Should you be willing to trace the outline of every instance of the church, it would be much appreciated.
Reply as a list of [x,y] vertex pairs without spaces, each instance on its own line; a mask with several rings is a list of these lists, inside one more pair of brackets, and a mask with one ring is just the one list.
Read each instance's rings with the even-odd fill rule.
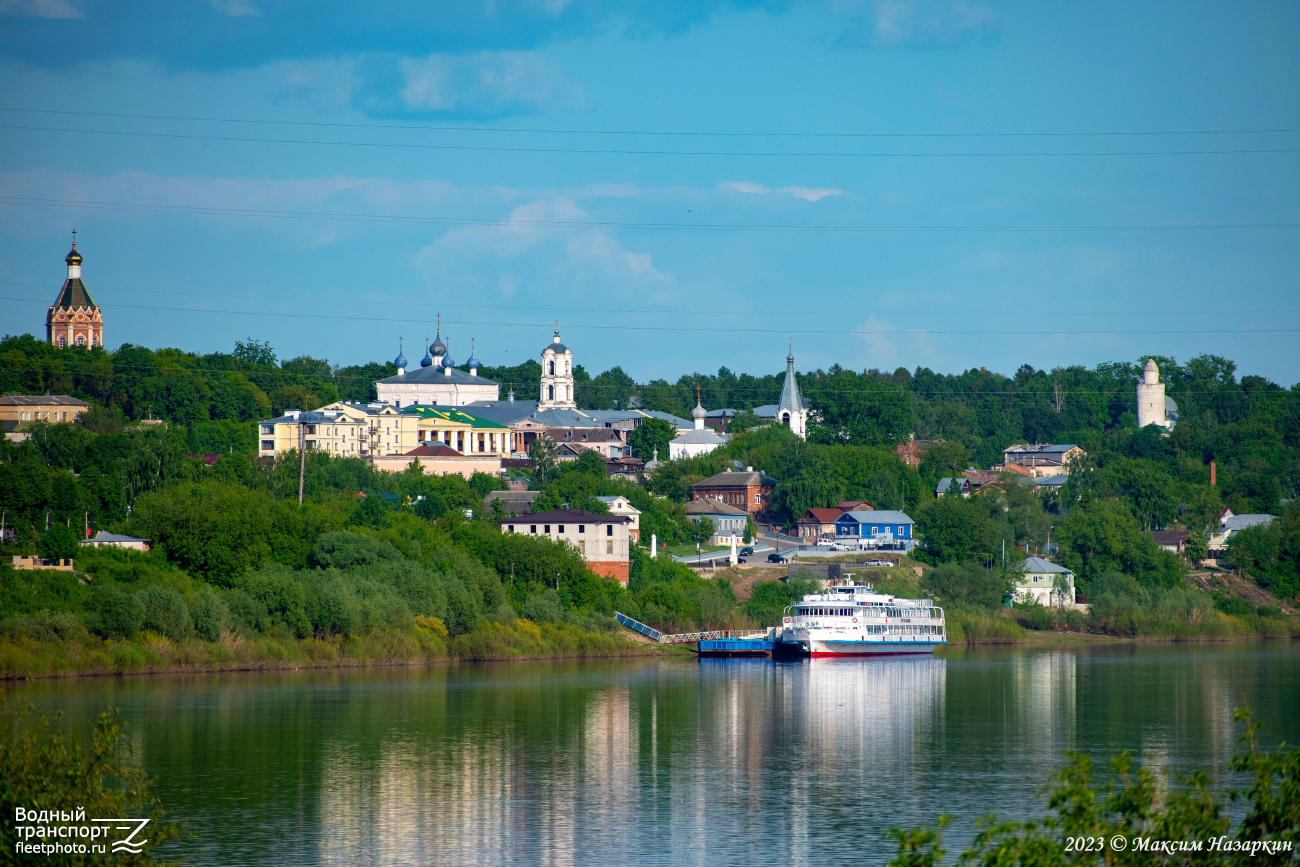
[[103,347],[103,322],[101,310],[93,301],[81,277],[83,258],[76,245],[76,233],[74,229],[72,248],[65,258],[67,266],[67,277],[54,304],[50,306],[47,315],[47,342],[62,348],[77,346],[86,348]]
[[394,361],[398,375],[376,381],[378,401],[400,407],[417,405],[461,407],[478,401],[499,401],[499,387],[497,383],[478,376],[480,364],[472,348],[464,370],[458,368],[441,336],[439,323],[434,343],[428,346],[418,369],[407,371],[408,364],[399,342],[399,354]]

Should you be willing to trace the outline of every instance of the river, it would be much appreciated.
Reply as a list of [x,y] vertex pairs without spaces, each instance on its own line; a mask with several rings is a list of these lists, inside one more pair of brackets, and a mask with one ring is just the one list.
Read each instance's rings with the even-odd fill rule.
[[955,817],[947,848],[960,852],[977,817],[991,811],[1021,819],[1042,813],[1041,789],[1068,749],[1085,751],[1102,760],[1127,748],[1175,775],[1206,767],[1223,782],[1240,733],[1232,708],[1247,703],[1263,726],[1264,743],[1300,743],[1300,644],[1273,642],[1217,645],[1105,645],[1049,649],[945,649],[938,658],[798,661],[570,661],[353,670],[62,680],[10,685],[10,692],[83,727],[108,703],[119,708],[137,759],[156,780],[155,791],[191,833],[166,853],[193,863],[229,865],[629,865],[876,864],[892,856],[886,828],[923,823],[946,811]]

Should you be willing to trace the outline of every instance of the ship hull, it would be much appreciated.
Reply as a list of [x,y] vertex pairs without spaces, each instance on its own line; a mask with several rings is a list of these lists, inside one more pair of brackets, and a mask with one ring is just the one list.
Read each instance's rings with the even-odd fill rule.
[[783,642],[774,649],[774,655],[788,656],[795,655],[816,658],[892,656],[905,655],[932,655],[936,646],[941,646],[946,642],[912,641],[845,641],[814,639],[801,641]]

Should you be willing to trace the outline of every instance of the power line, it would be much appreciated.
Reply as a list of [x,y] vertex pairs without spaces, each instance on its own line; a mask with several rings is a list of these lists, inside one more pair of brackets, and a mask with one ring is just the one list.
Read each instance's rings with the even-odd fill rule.
[[958,152],[932,153],[898,152],[804,152],[782,151],[702,151],[637,149],[575,148],[382,142],[330,141],[315,139],[298,139],[69,128],[13,124],[0,124],[3,129],[130,137],[144,137],[183,140],[281,144],[446,151],[531,153],[544,154],[722,157],[875,158],[921,158],[1106,157],[1205,155],[1283,154],[1300,152],[1300,148],[1236,148],[1185,150],[1118,151]]
[[832,232],[1058,232],[1268,230],[1300,228],[1300,222],[1256,223],[1040,225],[825,225],[587,221],[393,215],[338,212],[292,211],[47,198],[0,195],[0,202],[28,206],[82,208],[153,213],[174,213],[217,216],[446,225],[502,226],[532,228],[662,230]]
[[[1251,309],[1237,308],[1229,310],[1164,310],[1142,311],[1120,310],[1096,311],[1072,311],[1060,310],[1049,312],[1016,310],[1004,311],[871,311],[873,317],[908,318],[951,317],[965,318],[980,317],[1028,317],[1097,316],[1123,317],[1136,316],[1166,316],[1287,315],[1300,314],[1300,309]],[[551,305],[489,304],[463,304],[438,301],[439,308],[482,310],[542,310],[559,313],[589,313],[638,315],[753,316],[806,317],[843,316],[840,311],[768,311],[612,308],[582,307],[560,307]],[[369,306],[394,306],[409,307],[412,302],[348,298],[325,298],[318,296],[307,298],[266,295],[242,295],[203,291],[204,297],[259,301],[279,301],[293,303],[363,304]],[[107,292],[175,296],[175,290],[152,290],[97,286],[94,293]],[[52,282],[0,281],[0,285],[39,287],[53,287]]]
[[[922,332],[903,332],[880,330],[790,329],[719,327],[705,327],[569,324],[566,328],[580,330],[641,331],[688,333],[754,334],[869,335],[874,334],[904,337],[910,334],[923,335],[1132,335],[1300,333],[1300,328],[1227,329],[1222,328],[1139,330],[1000,329],[926,330]],[[422,324],[435,324],[435,320],[419,319],[408,317],[381,317],[314,313],[298,313],[187,308],[109,303],[99,307],[205,314],[245,315],[250,316]],[[442,320],[442,325],[504,327],[549,328],[549,323],[452,320]],[[43,299],[0,297],[0,301],[34,302],[43,303]]]
[[748,137],[798,138],[914,138],[918,139],[1034,137],[1053,138],[1282,134],[1300,132],[1300,128],[1225,129],[1126,131],[1042,132],[1029,131],[958,133],[874,132],[780,132],[776,131],[738,132],[570,129],[401,124],[307,121],[102,112],[6,107],[0,107],[0,111],[19,113],[131,119],[337,128],[486,133],[631,136],[741,138]]
[[[1030,399],[1049,398],[1057,393],[1046,383],[1041,391],[1028,388],[1017,390],[998,389],[964,390],[944,388],[942,384],[926,390],[913,390],[909,384],[871,380],[872,384],[895,386],[899,392],[883,392],[872,388],[832,389],[805,384],[800,388],[814,388],[819,395],[866,395],[882,398],[917,396],[924,398],[1006,396]],[[366,365],[355,365],[331,371],[327,378],[311,373],[293,373],[274,366],[268,369],[220,370],[161,362],[155,366],[118,364],[110,361],[113,372],[124,371],[163,373],[180,370],[201,377],[219,377],[228,373],[238,373],[255,386],[259,373],[281,379],[312,379],[335,384],[342,380],[364,378],[369,374],[345,371]],[[731,397],[747,394],[759,395],[763,399],[779,395],[782,373],[751,375],[755,379],[771,379],[770,383],[745,386],[720,383],[709,387],[723,390]],[[699,381],[686,383],[635,383],[631,386],[598,384],[591,381],[574,383],[579,389],[629,391],[634,389],[644,393],[656,390],[684,390],[689,393]],[[1116,389],[1061,389],[1061,395],[1113,395],[1131,392],[1139,380],[1136,375],[1132,383],[1119,383]],[[48,359],[30,359],[8,365],[9,369],[38,368],[58,376],[69,371],[49,371]],[[1174,395],[1213,395],[1225,393],[1223,389],[1187,389],[1174,387],[1170,393]],[[1286,397],[1293,393],[1287,389],[1252,392],[1251,396],[1262,395]],[[70,375],[98,375],[103,372],[87,366],[70,371]],[[497,382],[502,385],[536,385],[537,380],[519,381],[508,380]],[[829,376],[825,371],[817,370],[798,374],[805,379],[821,374]],[[956,374],[935,374],[950,379],[961,378]],[[987,372],[990,376],[1012,379],[1006,375]],[[198,362],[203,356],[188,356]]]

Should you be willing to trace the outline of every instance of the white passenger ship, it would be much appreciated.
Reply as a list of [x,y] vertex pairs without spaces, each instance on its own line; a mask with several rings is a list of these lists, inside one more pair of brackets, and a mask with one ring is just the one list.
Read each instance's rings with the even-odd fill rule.
[[946,643],[944,612],[928,599],[903,599],[875,592],[869,584],[844,584],[829,587],[825,593],[807,595],[799,602],[786,607],[781,628],[775,630],[774,654],[826,657],[913,654],[932,654],[935,647]]

